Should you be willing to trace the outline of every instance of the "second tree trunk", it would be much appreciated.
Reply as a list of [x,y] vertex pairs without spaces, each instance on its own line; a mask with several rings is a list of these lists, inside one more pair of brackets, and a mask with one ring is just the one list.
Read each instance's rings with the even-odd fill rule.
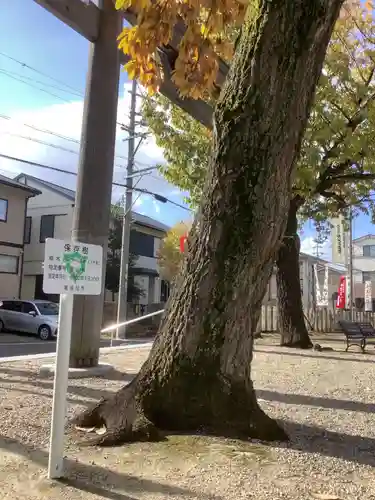
[[278,325],[281,337],[280,343],[282,346],[300,348],[310,348],[312,345],[305,323],[300,282],[300,265],[299,261],[300,251],[300,239],[297,232],[298,228],[297,212],[303,201],[299,196],[292,199],[289,210],[287,228],[276,259],[277,271],[278,320]]

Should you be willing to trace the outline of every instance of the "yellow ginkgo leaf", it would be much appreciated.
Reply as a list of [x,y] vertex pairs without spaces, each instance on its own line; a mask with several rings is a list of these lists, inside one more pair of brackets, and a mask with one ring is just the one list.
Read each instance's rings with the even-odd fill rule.
[[116,0],[115,4],[115,8],[118,10],[124,9],[122,10],[124,10],[130,7],[132,3],[132,1],[130,0]]
[[130,60],[129,62],[124,65],[124,68],[127,72],[130,80],[132,80],[136,77],[138,68],[136,63],[134,60]]

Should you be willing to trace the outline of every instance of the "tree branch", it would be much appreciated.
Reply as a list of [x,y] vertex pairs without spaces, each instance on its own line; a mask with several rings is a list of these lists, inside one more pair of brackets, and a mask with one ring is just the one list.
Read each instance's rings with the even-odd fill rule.
[[332,199],[336,201],[339,209],[343,209],[347,207],[347,202],[344,197],[336,193],[329,191],[321,191],[319,194],[328,199]]
[[[338,152],[338,148],[342,143],[347,136],[348,132],[354,133],[358,126],[366,119],[366,115],[364,112],[368,106],[375,97],[375,92],[372,92],[366,100],[364,100],[361,98],[358,99],[358,108],[354,114],[347,121],[344,132],[340,134],[340,137],[335,140],[334,143],[324,156],[322,160],[322,165],[326,164],[328,160],[332,158]],[[375,66],[370,73],[372,75],[375,70]],[[372,76],[368,80],[368,86],[371,81]]]
[[357,173],[350,173],[352,174],[347,174],[336,176],[331,177],[328,179],[331,183],[331,185],[334,184],[343,184],[349,182],[359,181],[363,180],[364,181],[375,180],[375,174]]

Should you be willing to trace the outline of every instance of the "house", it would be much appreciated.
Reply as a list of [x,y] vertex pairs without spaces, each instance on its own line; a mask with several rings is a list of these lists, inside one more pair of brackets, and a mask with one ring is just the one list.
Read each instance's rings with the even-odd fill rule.
[[[353,291],[354,299],[358,307],[362,308],[364,301],[364,284],[367,280],[373,282],[372,288],[373,306],[373,310],[375,310],[375,234],[367,234],[352,240],[353,287]],[[345,265],[348,261],[349,239],[347,224],[346,225],[342,216],[331,220],[332,230],[331,234],[332,242],[332,262]]]
[[[329,306],[332,307],[336,299],[341,277],[346,272],[344,266],[331,263],[323,259],[301,252],[300,253],[300,280],[303,306],[306,311],[316,306],[316,278],[314,268],[316,264],[317,270],[317,274],[320,290],[322,290],[324,283],[326,266],[328,266],[328,288]],[[277,301],[276,268],[273,270],[266,295],[263,302],[266,305],[276,305]]]
[[21,294],[22,280],[24,260],[24,236],[26,229],[26,215],[28,200],[40,194],[39,190],[35,188],[26,186],[4,176],[0,175],[0,297],[14,297],[19,298]]
[[[75,199],[75,192],[45,180],[37,178],[27,174],[21,174],[16,177],[17,182],[41,191],[41,195],[34,199],[30,200],[27,211],[27,230],[25,234],[25,250],[24,275],[22,293],[22,298],[46,298],[42,288],[42,265],[44,257],[44,243],[46,238],[70,239]],[[130,237],[130,252],[137,257],[132,273],[135,281],[142,289],[144,294],[139,300],[139,304],[149,304],[163,302],[167,285],[159,278],[157,254],[161,240],[169,227],[149,217],[133,212],[132,216],[133,222]],[[48,296],[52,300],[57,300],[57,297]],[[106,297],[110,300],[109,292]]]

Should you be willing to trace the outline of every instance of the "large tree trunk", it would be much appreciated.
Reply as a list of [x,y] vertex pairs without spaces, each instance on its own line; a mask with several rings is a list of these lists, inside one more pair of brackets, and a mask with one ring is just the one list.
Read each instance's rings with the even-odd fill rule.
[[202,431],[267,439],[285,439],[286,435],[276,422],[266,416],[258,406],[251,378],[253,336],[278,247],[284,232],[289,205],[293,169],[332,28],[343,0],[258,0],[256,10],[252,1],[231,69],[215,111],[213,153],[201,207],[189,237],[189,250],[179,284],[173,290],[162,325],[148,359],[130,385],[122,389],[114,396],[81,414],[75,421],[80,426],[106,426],[107,432],[98,438],[100,444],[111,444],[136,439],[152,439],[157,428],[184,431]]
[[281,245],[278,251],[276,260],[277,270],[278,319],[278,325],[281,337],[281,346],[300,348],[311,348],[312,344],[305,323],[303,308],[300,281],[300,266],[299,262],[300,244],[300,239],[297,232],[298,228],[297,213],[299,208],[303,202],[302,198],[296,196],[292,200],[289,208],[287,226]]

